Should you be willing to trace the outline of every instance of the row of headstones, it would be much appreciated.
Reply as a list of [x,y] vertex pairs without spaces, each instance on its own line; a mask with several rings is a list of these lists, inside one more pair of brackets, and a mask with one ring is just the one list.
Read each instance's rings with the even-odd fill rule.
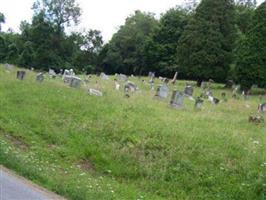
[[[190,100],[194,100],[193,95],[193,87],[189,85],[188,84],[185,88],[184,92],[180,92],[176,90],[174,91],[173,92],[170,103],[173,107],[179,108],[183,106],[183,100],[185,96],[189,98]],[[199,109],[202,107],[203,102],[204,102],[202,98],[208,98],[206,99],[216,105],[221,101],[217,98],[213,97],[213,95],[210,89],[206,90],[201,96],[196,98],[195,101],[195,107]],[[71,87],[75,87],[75,88],[79,87],[82,81],[79,77],[76,77],[72,70],[69,71],[65,70],[63,77],[64,82],[69,84]],[[156,97],[167,98],[169,89],[168,88],[167,84],[162,84],[164,85],[159,86],[156,92]],[[126,98],[127,97],[129,97],[129,91],[134,92],[138,90],[138,87],[133,83],[128,81],[125,85],[124,90]],[[17,71],[17,79],[22,80],[23,80],[27,72],[23,71]],[[91,95],[102,96],[102,92],[94,89],[89,89],[89,92]],[[38,73],[36,76],[36,81],[41,82],[43,82],[44,78],[44,73]],[[266,103],[259,105],[259,111],[264,112],[266,111]],[[125,81],[129,80],[128,79],[127,75],[119,74],[119,79]],[[103,73],[100,75],[103,80],[108,80],[109,78],[108,76]],[[55,71],[49,70],[49,75],[56,76],[56,75]],[[226,94],[227,93],[222,93],[222,97],[224,101],[227,101]],[[116,89],[120,90],[119,89],[120,85],[118,84],[116,80],[115,79],[116,85]],[[155,73],[150,73],[149,76],[153,78],[155,77]],[[174,79],[176,79],[177,74],[176,73]],[[207,87],[203,86],[201,87],[204,89]]]

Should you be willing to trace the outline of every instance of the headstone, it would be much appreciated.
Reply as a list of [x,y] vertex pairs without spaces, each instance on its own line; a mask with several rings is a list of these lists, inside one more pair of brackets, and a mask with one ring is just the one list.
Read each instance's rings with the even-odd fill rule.
[[106,75],[106,74],[102,72],[100,75],[101,79],[104,80],[109,80],[109,76]]
[[22,80],[24,80],[26,73],[25,71],[17,71],[17,79]]
[[96,96],[103,96],[103,93],[101,91],[93,89],[89,89],[89,95]]
[[232,88],[234,85],[235,84],[233,80],[227,80],[225,87],[226,88]]
[[129,92],[129,88],[125,86],[124,91],[124,95],[127,99],[128,98],[130,97]]
[[204,101],[199,97],[197,97],[195,101],[195,108],[197,109],[201,109]]
[[216,105],[219,104],[220,100],[219,99],[212,96],[209,96],[208,99],[211,103]]
[[63,77],[64,83],[70,84],[72,80],[73,76],[69,75],[64,75]]
[[153,78],[155,77],[155,72],[149,72],[148,77]]
[[72,77],[70,84],[70,86],[76,88],[80,87],[82,81],[81,80],[79,77],[74,77],[76,76]]
[[214,98],[213,101],[213,102],[215,105],[219,104],[220,100],[218,98]]
[[208,83],[204,82],[201,82],[201,89],[204,90],[208,88]]
[[184,94],[176,90],[175,91],[174,90],[171,98],[170,105],[175,108],[179,108],[183,107]]
[[128,77],[127,76],[123,74],[119,74],[119,80],[122,81],[127,81],[128,79]]
[[266,112],[266,103],[261,103],[263,104],[259,104],[258,109],[259,112],[264,112],[262,113]]
[[49,69],[49,72],[48,73],[51,78],[56,78],[57,74],[56,73],[53,69]]
[[42,73],[38,73],[36,76],[36,81],[41,82],[43,82],[44,78],[44,74]]
[[158,86],[156,93],[156,95],[154,96],[162,98],[167,98],[168,96],[169,89],[167,85],[165,84]]
[[3,65],[5,66],[5,70],[7,71],[11,71],[14,67],[15,66],[8,64]]
[[115,90],[119,91],[120,89],[120,85],[117,81],[116,79],[115,82]]
[[132,82],[130,82],[128,81],[125,85],[125,90],[126,88],[130,91],[133,92],[137,91],[138,87]]
[[173,84],[175,84],[177,79],[178,73],[179,72],[176,72],[171,82]]
[[184,94],[189,97],[192,97],[193,95],[193,87],[188,85],[189,86],[186,86],[184,90]]

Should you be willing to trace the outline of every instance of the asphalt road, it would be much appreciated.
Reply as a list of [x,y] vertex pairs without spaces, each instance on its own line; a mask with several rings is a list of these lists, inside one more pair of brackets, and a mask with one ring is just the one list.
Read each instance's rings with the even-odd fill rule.
[[36,185],[14,174],[8,170],[0,166],[0,200],[60,200],[64,199],[60,197],[43,189]]

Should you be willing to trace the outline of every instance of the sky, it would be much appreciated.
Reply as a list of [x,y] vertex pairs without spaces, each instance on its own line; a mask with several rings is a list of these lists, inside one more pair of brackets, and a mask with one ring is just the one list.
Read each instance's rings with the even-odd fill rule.
[[[79,31],[92,29],[96,29],[102,31],[103,38],[106,42],[111,39],[112,35],[116,32],[120,25],[124,24],[126,17],[134,13],[135,10],[138,10],[155,13],[158,18],[162,12],[163,13],[169,9],[182,4],[186,0],[77,0],[77,1],[82,9],[82,13],[80,25],[72,30]],[[9,28],[11,28],[18,33],[21,20],[27,20],[29,23],[33,14],[31,8],[33,4],[34,0],[0,0],[0,11],[4,14],[6,18],[6,22],[3,26],[3,30],[5,31]],[[259,3],[263,0],[258,0]]]

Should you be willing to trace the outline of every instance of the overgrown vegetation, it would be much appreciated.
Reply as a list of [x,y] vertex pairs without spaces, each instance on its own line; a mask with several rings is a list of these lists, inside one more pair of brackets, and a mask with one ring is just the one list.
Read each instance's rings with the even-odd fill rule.
[[[140,86],[141,92],[133,94],[129,99],[123,98],[123,92],[115,91],[113,80],[98,81],[98,85],[104,92],[104,97],[94,97],[87,94],[85,85],[80,89],[69,88],[59,79],[53,79],[47,80],[42,84],[35,82],[35,74],[27,70],[26,80],[20,81],[15,79],[15,70],[11,73],[6,73],[1,65],[0,70],[0,131],[1,142],[0,149],[0,163],[12,168],[38,183],[54,191],[71,199],[205,199],[238,199],[265,199],[266,150],[265,124],[255,125],[248,122],[248,116],[257,111],[258,97],[253,95],[249,101],[231,99],[226,103],[215,106],[205,101],[203,111],[196,111],[192,102],[186,99],[184,109],[174,110],[168,106],[169,99],[165,101],[160,101],[153,99],[154,93],[149,90],[149,85],[142,84],[137,78],[130,78]],[[226,92],[229,97],[232,91],[222,89],[222,85],[214,84],[213,88],[215,96],[220,96],[220,92]],[[177,85],[170,87],[182,90],[186,82],[178,81]],[[93,77],[88,86],[94,87],[97,77]],[[197,89],[195,96],[201,92]]]

